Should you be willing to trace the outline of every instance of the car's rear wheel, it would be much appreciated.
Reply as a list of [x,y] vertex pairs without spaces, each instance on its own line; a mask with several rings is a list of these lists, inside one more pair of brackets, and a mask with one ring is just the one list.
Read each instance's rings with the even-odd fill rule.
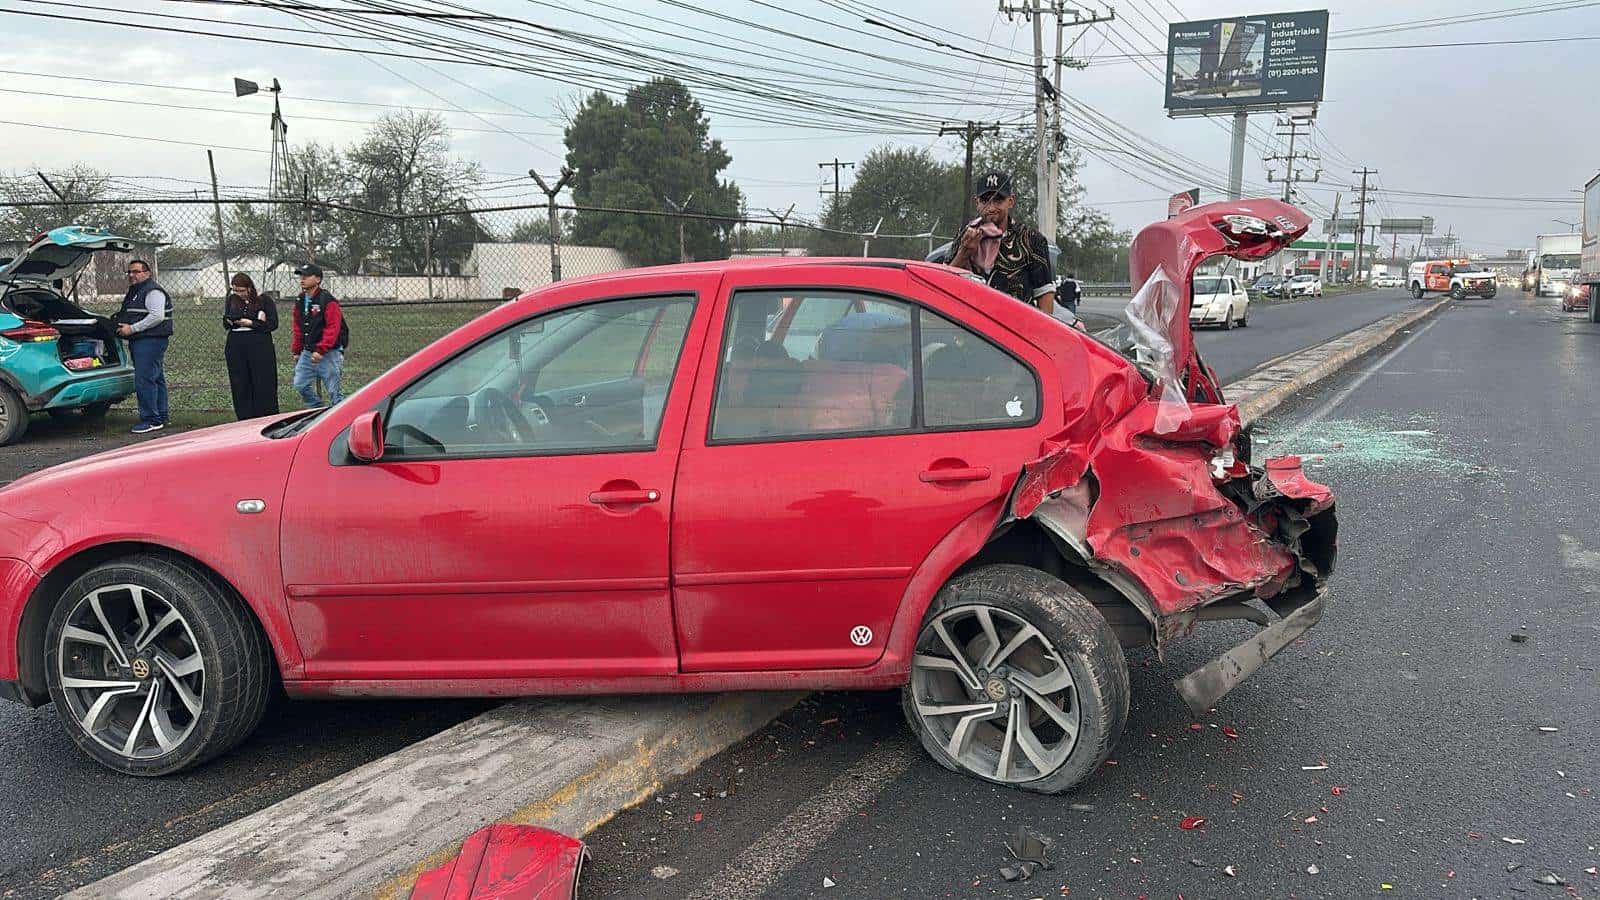
[[256,728],[265,710],[272,684],[270,653],[264,636],[237,596],[205,572],[181,559],[142,553],[102,564],[81,576],[57,599],[46,627],[45,660],[49,692],[67,732],[85,753],[109,768],[130,775],[161,776],[196,766],[234,747]]
[[1411,294],[1414,299],[1421,299],[1423,296],[1423,290],[1420,284],[1413,282],[1411,289]]
[[0,446],[6,446],[20,439],[27,430],[29,413],[20,395],[7,384],[0,382]]
[[1115,633],[1089,601],[1068,584],[1038,570],[1016,565],[993,565],[970,572],[945,585],[929,609],[917,641],[910,680],[902,692],[902,707],[910,725],[930,755],[944,767],[988,781],[1042,793],[1061,793],[1078,785],[1102,764],[1121,735],[1128,713],[1129,687],[1127,665]]
[[1240,328],[1248,327],[1248,322],[1249,306],[1247,302],[1244,312],[1239,319],[1238,324]]

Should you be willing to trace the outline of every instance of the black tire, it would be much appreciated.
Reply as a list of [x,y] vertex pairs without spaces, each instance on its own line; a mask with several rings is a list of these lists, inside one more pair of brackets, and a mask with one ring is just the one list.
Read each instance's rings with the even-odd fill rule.
[[1465,292],[1460,285],[1450,287],[1449,294],[1452,299],[1459,300],[1463,299],[1465,296]]
[[[200,765],[234,748],[258,727],[272,693],[274,670],[267,640],[244,604],[231,589],[188,560],[156,554],[138,554],[100,564],[80,577],[57,598],[47,624],[44,650],[47,684],[63,726],[81,750],[101,764],[123,774],[150,777],[167,775]],[[200,658],[199,711],[176,726],[169,716],[166,725],[174,730],[184,728],[181,740],[153,755],[129,756],[101,743],[111,732],[96,737],[81,724],[63,685],[63,631],[92,592],[105,589],[100,601],[112,624],[98,630],[103,634],[111,630],[130,646],[129,630],[140,624],[130,616],[119,626],[116,608],[129,594],[121,585],[135,585],[147,592],[146,606],[157,603],[182,617],[177,624],[151,636],[179,642],[187,656]],[[106,678],[144,685],[144,693],[129,695],[133,705],[153,691],[155,683],[171,684],[155,660],[164,641],[154,641],[129,658],[134,666],[117,668],[111,653],[93,649],[93,644],[78,641],[65,646],[78,649],[67,654],[67,665],[80,673],[102,667]],[[146,732],[155,738],[155,725],[130,730],[135,738]],[[117,706],[107,718],[116,727],[122,708]],[[76,693],[72,701],[82,708],[87,698]],[[138,662],[147,659],[144,676],[138,676]]]
[[[1071,675],[1079,730],[1063,762],[1042,777],[1025,780],[1005,780],[987,772],[974,770],[952,756],[918,710],[917,673],[902,690],[902,707],[908,723],[928,753],[947,769],[994,783],[1045,794],[1063,793],[1083,782],[1105,762],[1120,737],[1127,720],[1130,690],[1127,664],[1118,639],[1103,616],[1072,586],[1039,570],[1019,565],[1002,564],[979,568],[950,581],[936,596],[919,631],[918,649],[927,641],[937,641],[931,625],[949,614],[986,607],[1028,623],[1044,637]],[[936,703],[938,698],[924,697],[923,702]]]
[[1245,311],[1238,321],[1239,327],[1244,328],[1248,327],[1249,323],[1248,324],[1249,307],[1247,303]]
[[1423,296],[1423,290],[1419,282],[1413,282],[1411,288],[1411,294],[1414,299],[1421,299]]
[[1232,330],[1234,327],[1233,309],[1230,303],[1230,306],[1221,324],[1221,330]]
[[20,395],[7,384],[0,382],[0,446],[5,446],[20,440],[28,428],[29,412]]

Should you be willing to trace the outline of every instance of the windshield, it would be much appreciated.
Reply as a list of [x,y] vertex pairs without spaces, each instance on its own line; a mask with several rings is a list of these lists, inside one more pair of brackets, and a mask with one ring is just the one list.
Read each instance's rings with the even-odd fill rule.
[[1542,266],[1547,269],[1577,269],[1578,263],[1578,254],[1546,254],[1543,258]]
[[1228,290],[1225,280],[1217,277],[1200,277],[1194,279],[1194,294],[1199,295],[1220,293]]

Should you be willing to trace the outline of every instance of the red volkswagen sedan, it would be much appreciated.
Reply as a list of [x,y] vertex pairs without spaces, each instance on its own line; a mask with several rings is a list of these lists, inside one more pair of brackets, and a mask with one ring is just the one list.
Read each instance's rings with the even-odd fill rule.
[[909,724],[939,763],[984,779],[1044,792],[1064,791],[1095,770],[1121,735],[1130,699],[1124,648],[1179,641],[1206,620],[1245,619],[1263,626],[1251,640],[1178,682],[1187,701],[1201,711],[1318,619],[1335,546],[1331,497],[1288,457],[1251,466],[1249,440],[1188,337],[1188,284],[1207,256],[1265,257],[1304,232],[1308,217],[1273,200],[1203,206],[1143,231],[1133,246],[1133,358],[942,265],[866,259],[719,262],[620,272],[541,288],[452,332],[330,409],[196,431],[56,467],[0,488],[0,695],[31,705],[51,701],[83,751],[120,772],[156,776],[192,767],[239,744],[258,723],[275,679],[294,697],[445,696],[901,687]]

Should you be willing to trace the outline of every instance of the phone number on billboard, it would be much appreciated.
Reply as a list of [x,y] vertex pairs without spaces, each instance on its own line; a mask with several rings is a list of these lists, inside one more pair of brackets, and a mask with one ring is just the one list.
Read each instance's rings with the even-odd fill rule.
[[1305,75],[1317,75],[1320,71],[1320,67],[1316,66],[1309,66],[1301,68],[1277,69],[1271,70],[1266,73],[1266,77],[1271,78],[1280,78],[1295,77]]

